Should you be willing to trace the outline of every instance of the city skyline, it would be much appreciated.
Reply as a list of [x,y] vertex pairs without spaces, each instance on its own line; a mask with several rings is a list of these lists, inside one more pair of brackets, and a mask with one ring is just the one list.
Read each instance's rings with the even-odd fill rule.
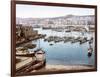
[[71,15],[77,15],[79,16],[84,15],[82,16],[87,15],[94,15],[95,14],[94,9],[84,8],[80,8],[70,7],[66,7],[52,6],[47,6],[33,5],[25,5],[17,4],[16,7],[16,17],[23,18],[48,18],[49,16],[49,18],[62,16]]

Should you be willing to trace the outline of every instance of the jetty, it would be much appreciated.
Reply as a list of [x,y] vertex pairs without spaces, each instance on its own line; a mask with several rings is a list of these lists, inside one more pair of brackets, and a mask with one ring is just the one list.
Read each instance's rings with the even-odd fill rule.
[[[32,53],[28,53],[22,54],[24,53],[20,54],[22,53],[16,53],[16,59],[18,62],[16,62],[16,72],[18,75],[23,73],[27,73],[32,71],[40,69],[44,67],[45,67],[46,63],[45,53],[42,49],[38,49]],[[18,60],[19,60],[20,61],[18,61]]]
[[40,61],[42,62],[37,61],[33,61],[31,62],[30,62],[21,67],[17,69],[16,68],[16,73],[19,74],[31,72],[31,71],[43,68],[45,65],[45,61]]

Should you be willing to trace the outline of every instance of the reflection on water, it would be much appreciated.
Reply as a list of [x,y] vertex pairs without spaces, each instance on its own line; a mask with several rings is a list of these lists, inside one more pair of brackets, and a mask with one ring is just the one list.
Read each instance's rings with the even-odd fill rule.
[[[75,43],[68,42],[66,43],[62,42],[56,43],[52,42],[53,45],[51,46],[49,42],[47,42],[42,39],[36,41],[32,41],[33,45],[34,43],[38,45],[37,46],[35,49],[32,49],[29,51],[34,50],[40,47],[41,48],[46,52],[46,58],[47,64],[56,64],[60,65],[58,64],[62,65],[61,64],[63,65],[70,64],[70,65],[73,64],[71,65],[75,64],[73,65],[78,64],[93,65],[94,65],[94,50],[93,48],[93,53],[91,57],[89,57],[87,56],[88,52],[88,48],[90,47],[90,44],[87,42],[83,44],[80,45],[79,42]],[[66,32],[57,32],[49,30],[42,30],[41,28],[37,28],[34,30],[38,30],[38,33],[43,34],[47,34],[46,38],[47,37],[52,35],[53,36],[57,35],[55,36],[70,36],[75,35],[82,36],[82,34],[78,32],[64,33]],[[85,33],[84,37],[85,36],[88,36],[88,38],[94,35],[90,33]],[[92,45],[93,47],[94,49],[94,44]]]

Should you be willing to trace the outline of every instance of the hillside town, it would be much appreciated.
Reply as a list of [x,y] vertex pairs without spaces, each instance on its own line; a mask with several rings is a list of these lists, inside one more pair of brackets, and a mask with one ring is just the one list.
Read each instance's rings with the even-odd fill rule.
[[60,26],[64,27],[62,26],[72,25],[76,25],[74,26],[81,25],[79,26],[86,25],[94,25],[95,23],[94,19],[95,21],[95,16],[93,15],[80,16],[70,15],[65,15],[67,16],[63,16],[51,18],[17,18],[16,21],[17,25],[18,23],[23,24],[25,25],[26,24],[33,26],[34,27],[40,26],[39,27],[43,26],[41,27],[50,27],[51,26],[52,27],[56,27]]

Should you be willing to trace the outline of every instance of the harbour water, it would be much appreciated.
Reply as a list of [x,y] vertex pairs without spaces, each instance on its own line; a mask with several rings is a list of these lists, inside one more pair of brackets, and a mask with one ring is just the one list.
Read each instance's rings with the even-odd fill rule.
[[[38,39],[40,40],[32,41],[33,44],[37,44],[37,47],[34,49],[29,50],[32,51],[33,51],[38,48],[42,48],[46,53],[46,62],[47,64],[58,65],[94,65],[95,56],[94,53],[95,52],[94,49],[93,49],[93,53],[91,57],[88,57],[87,53],[88,54],[89,43],[88,42],[81,44],[78,43],[80,42],[74,43],[68,42],[64,43],[63,41],[61,42],[59,42],[57,43],[44,41],[44,39]],[[39,35],[40,34],[44,34],[48,35],[45,37],[52,36],[61,36],[59,37],[68,36],[73,36],[71,35],[78,36],[76,35],[82,36],[82,34],[78,32],[70,32],[72,33],[64,32],[58,32],[50,30],[42,30],[42,28],[36,28],[33,30],[38,30]],[[94,35],[90,33],[85,33],[84,36],[88,36],[88,38]],[[93,48],[94,48],[94,42],[93,44]],[[53,44],[52,46],[49,44]]]

